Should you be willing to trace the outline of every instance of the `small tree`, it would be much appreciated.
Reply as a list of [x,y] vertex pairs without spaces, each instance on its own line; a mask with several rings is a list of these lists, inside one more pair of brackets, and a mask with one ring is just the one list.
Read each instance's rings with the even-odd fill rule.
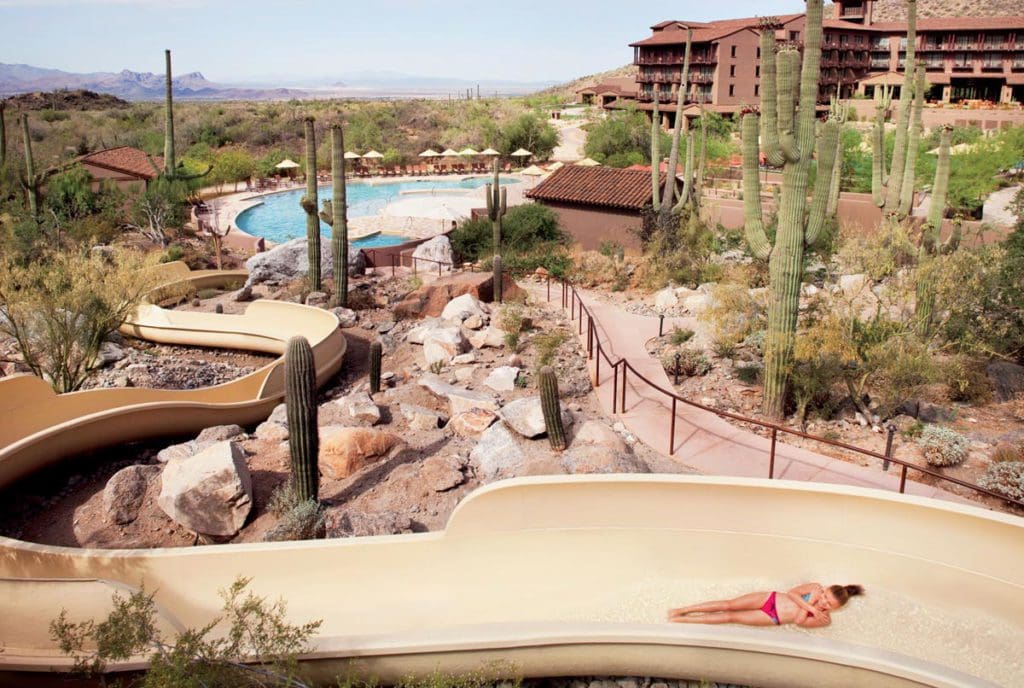
[[[310,639],[320,626],[320,620],[296,626],[288,622],[286,604],[282,600],[272,604],[246,590],[251,579],[238,578],[229,589],[220,593],[224,601],[223,614],[202,628],[185,630],[172,640],[160,632],[154,596],[141,589],[126,597],[115,592],[112,597],[113,609],[104,621],[71,622],[65,609],[50,625],[50,635],[64,653],[74,657],[76,672],[103,677],[108,664],[148,655],[149,670],[126,685],[148,688],[183,688],[195,686],[287,686],[300,688],[310,685],[299,678],[298,654],[308,651]],[[224,622],[228,625],[225,634],[212,637],[213,630]]]
[[92,251],[52,250],[43,252],[38,260],[21,265],[10,254],[0,259],[0,332],[16,341],[24,364],[35,374],[47,380],[59,394],[79,389],[90,376],[103,341],[131,315],[147,293],[156,286],[156,277],[151,269],[156,257],[144,258],[139,254],[122,250],[106,255]]
[[234,190],[238,191],[238,183],[249,179],[256,172],[256,162],[249,152],[241,148],[230,148],[223,151],[217,156],[213,174],[213,178],[219,185],[225,183],[234,183]]
[[166,231],[172,227],[179,226],[185,221],[185,211],[184,202],[187,192],[186,183],[160,177],[151,181],[146,191],[137,198],[132,207],[132,222],[127,226],[138,231],[162,247],[166,247],[170,241]]
[[500,150],[505,156],[518,149],[523,148],[531,152],[535,158],[543,160],[549,158],[561,139],[558,131],[547,121],[532,113],[522,115],[508,123],[500,132],[501,145]]

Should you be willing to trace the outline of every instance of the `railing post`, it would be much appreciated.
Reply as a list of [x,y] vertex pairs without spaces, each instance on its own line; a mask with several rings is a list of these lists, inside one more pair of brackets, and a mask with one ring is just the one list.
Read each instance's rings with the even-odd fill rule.
[[547,302],[551,302],[550,285],[551,281],[550,279],[550,275],[548,275],[546,279],[546,294]]
[[570,321],[575,320],[575,312],[576,296],[575,291],[571,292],[570,305]]
[[438,277],[440,278],[442,275],[442,263],[440,262],[437,263],[438,271]]
[[883,470],[888,471],[892,454],[894,435],[897,429],[894,424],[890,424],[887,428],[888,433],[887,437],[885,453],[885,459],[883,462]]
[[670,439],[669,454],[670,456],[674,455],[674,442],[676,423],[677,399],[674,395],[672,398],[672,415],[670,427]]
[[902,464],[901,476],[900,480],[899,491],[901,494],[904,493],[907,476],[908,469],[906,464]]
[[771,437],[770,459],[769,470],[769,479],[774,479],[774,467],[776,454],[777,434],[777,428],[773,427]]
[[582,300],[580,300],[579,311],[579,321],[578,334],[582,336],[583,326],[583,316],[584,314]]
[[593,321],[592,317],[588,313],[588,360],[593,359],[593,346],[594,332]]
[[622,361],[621,360],[613,366],[613,414],[619,413],[617,405],[619,393],[618,386],[619,381],[618,366]]
[[627,370],[628,364],[623,358],[622,363],[623,372],[622,375],[622,382],[620,404],[621,413],[625,413],[626,390],[627,380]]
[[659,327],[658,336],[662,338],[663,334],[664,314],[659,314]]
[[396,262],[397,254],[393,253],[392,252],[391,257],[392,277],[394,277],[396,273]]
[[601,381],[600,376],[601,354],[600,344],[601,343],[597,342],[597,354],[595,364],[595,387],[599,387]]

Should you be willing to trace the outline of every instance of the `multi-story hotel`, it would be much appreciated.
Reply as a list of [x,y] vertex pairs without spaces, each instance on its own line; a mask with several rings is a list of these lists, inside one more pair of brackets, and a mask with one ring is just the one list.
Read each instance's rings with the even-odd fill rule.
[[[671,125],[684,57],[687,29],[692,29],[691,61],[686,99],[688,116],[694,115],[699,103],[716,112],[731,113],[759,101],[761,17],[705,22],[666,21],[652,26],[652,36],[631,44],[638,69],[636,93],[604,99],[605,107],[617,107],[634,100],[640,109],[651,111],[656,88],[665,126]],[[917,19],[916,59],[925,62],[929,101],[952,103],[970,100],[1024,104],[1024,16],[921,18]],[[895,86],[897,95],[906,56],[906,22],[873,21],[876,0],[835,0],[833,16],[824,21],[819,99],[824,102],[837,93],[846,98],[858,93],[870,97],[879,85]],[[774,28],[778,42],[802,43],[805,20],[804,13],[775,17]]]

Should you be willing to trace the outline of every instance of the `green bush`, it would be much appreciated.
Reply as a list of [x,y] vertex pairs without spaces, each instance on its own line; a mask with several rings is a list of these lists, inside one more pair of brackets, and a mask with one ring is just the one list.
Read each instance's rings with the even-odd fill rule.
[[219,290],[212,288],[205,288],[197,291],[196,296],[199,300],[204,300],[218,296],[221,292]]
[[1005,461],[991,464],[988,468],[986,474],[979,479],[980,486],[1015,500],[1024,500],[1024,461]]
[[674,326],[672,331],[669,336],[669,340],[672,345],[679,346],[689,341],[695,334],[693,330],[677,327],[679,326]]
[[537,351],[537,366],[542,367],[551,365],[560,346],[572,336],[564,330],[555,330],[554,332],[542,333],[532,339]]
[[[605,118],[592,125],[588,129],[584,152],[591,158],[608,166],[621,168],[636,164],[650,165],[651,145],[651,125],[644,113],[633,108],[621,111],[614,111]],[[671,142],[670,136],[662,132],[660,142],[660,150],[667,156]]]
[[278,522],[264,534],[264,541],[271,542],[315,539],[323,536],[325,531],[325,512],[320,503],[311,499],[298,502],[282,516]]
[[991,382],[985,370],[984,362],[970,359],[964,356],[958,356],[947,364],[943,370],[945,382],[949,390],[950,400],[976,404],[982,403],[991,399],[992,391]]
[[967,438],[951,429],[934,425],[928,425],[924,429],[920,437],[917,441],[928,464],[939,467],[946,467],[959,465],[967,458],[969,443]]
[[738,365],[735,369],[737,378],[743,383],[751,385],[759,384],[763,370],[762,366],[755,364]]
[[703,353],[695,349],[684,347],[669,352],[662,357],[661,361],[664,368],[670,375],[674,375],[676,371],[676,355],[679,354],[678,373],[686,377],[703,376],[712,370],[712,364]]

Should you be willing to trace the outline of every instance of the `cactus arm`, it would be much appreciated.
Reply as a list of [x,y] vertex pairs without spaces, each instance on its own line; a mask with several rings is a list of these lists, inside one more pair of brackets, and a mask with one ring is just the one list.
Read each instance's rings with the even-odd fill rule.
[[506,214],[507,210],[507,188],[501,188],[500,212],[499,216],[499,220]]
[[885,157],[884,134],[885,108],[882,100],[876,107],[876,117],[874,126],[871,132],[872,166],[872,199],[876,206],[881,207],[885,204]]
[[349,248],[347,218],[347,192],[345,176],[344,143],[343,131],[340,122],[331,126],[332,146],[332,199],[324,201],[324,209],[331,217],[327,223],[332,229],[332,257],[335,281],[335,287],[331,303],[334,307],[347,306],[348,300],[348,266]]
[[692,29],[688,28],[685,47],[684,60],[678,91],[672,140],[662,198],[662,207],[667,208],[673,205],[675,196],[676,172],[678,161],[681,131],[683,118],[683,113],[688,87],[688,79],[691,55]]
[[798,51],[791,49],[782,49],[777,56],[778,63],[777,70],[778,96],[777,101],[777,122],[779,146],[784,158],[785,162],[794,163],[800,161],[800,150],[797,143],[795,124],[795,102],[796,75],[800,62],[800,56]]
[[932,187],[932,195],[928,217],[928,227],[926,231],[933,239],[933,243],[937,243],[944,215],[950,170],[950,155],[951,131],[950,127],[944,127],[940,135],[940,141],[939,152],[934,181]]
[[321,291],[322,287],[320,264],[320,229],[318,213],[318,195],[316,173],[317,168],[315,131],[313,117],[307,117],[304,121],[306,163],[306,194],[299,202],[306,214],[308,269],[310,288],[314,291]]
[[701,140],[699,158],[695,181],[695,200],[699,201],[701,197],[703,188],[705,167],[707,152],[707,127],[705,114],[703,104],[701,104],[701,113],[700,117],[701,129]]
[[942,244],[939,250],[944,256],[955,252],[958,248],[962,239],[962,221],[959,219],[955,219],[953,223],[953,229],[951,234],[947,241]]
[[830,191],[835,164],[837,145],[840,133],[841,127],[838,121],[830,118],[823,126],[820,140],[818,144],[818,165],[805,239],[806,246],[813,246],[820,237],[825,224],[825,219],[828,215],[827,209],[830,198]]
[[746,239],[750,250],[755,258],[766,260],[770,257],[772,246],[768,239],[763,223],[758,162],[758,116],[753,113],[746,113],[742,118],[743,190]]
[[907,143],[910,126],[910,108],[913,89],[914,69],[913,70],[916,36],[916,0],[908,0],[907,39],[908,43],[904,68],[904,77],[899,100],[899,109],[892,161],[888,180],[884,207],[886,212],[891,213],[898,212],[906,163]]
[[492,265],[493,301],[499,304],[502,300],[503,283],[502,262],[500,254],[501,248],[501,242],[502,218],[507,210],[507,189],[501,188],[497,160],[493,161],[493,185],[488,185],[486,190],[488,214],[492,222],[493,259]]
[[923,127],[923,109],[925,78],[925,69],[923,63],[919,63],[916,68],[912,117],[909,134],[905,166],[898,211],[899,216],[906,217],[910,215],[912,209],[916,172],[916,166],[919,150],[920,139]]
[[775,23],[767,20],[762,23],[760,43],[761,47],[761,74],[760,83],[761,105],[761,123],[760,132],[761,146],[768,164],[777,167],[784,163],[785,159],[779,146],[777,118],[776,62],[775,45]]
[[285,356],[285,401],[289,427],[289,447],[292,465],[293,485],[300,500],[316,500],[318,496],[319,480],[318,462],[319,446],[316,395],[316,375],[312,350],[305,337],[293,337],[288,341]]
[[552,450],[561,451],[567,447],[561,412],[557,379],[552,369],[548,366],[544,366],[538,374],[538,383],[540,392],[542,411],[545,423],[545,428]]
[[318,216],[320,221],[333,228],[334,217],[333,216],[333,204],[331,199],[325,199],[322,203],[321,209]]
[[[821,15],[821,4],[809,1],[807,11],[799,96],[799,116],[797,124],[797,136],[798,150],[804,157],[800,159],[804,163],[803,170],[809,169],[809,164],[815,142],[816,132],[815,126],[817,118],[816,111],[820,70],[822,34]],[[801,64],[799,52],[792,56],[794,69]],[[815,13],[818,19],[812,18]]]
[[660,122],[658,86],[655,83],[653,91],[653,105],[651,131],[651,168],[652,190],[652,207],[655,212],[660,211],[660,179],[659,175],[660,159]]
[[673,207],[673,211],[677,211],[686,206],[690,205],[693,191],[693,170],[695,154],[695,147],[694,134],[691,130],[687,136],[687,142],[686,161],[684,169],[684,185],[679,200]]

